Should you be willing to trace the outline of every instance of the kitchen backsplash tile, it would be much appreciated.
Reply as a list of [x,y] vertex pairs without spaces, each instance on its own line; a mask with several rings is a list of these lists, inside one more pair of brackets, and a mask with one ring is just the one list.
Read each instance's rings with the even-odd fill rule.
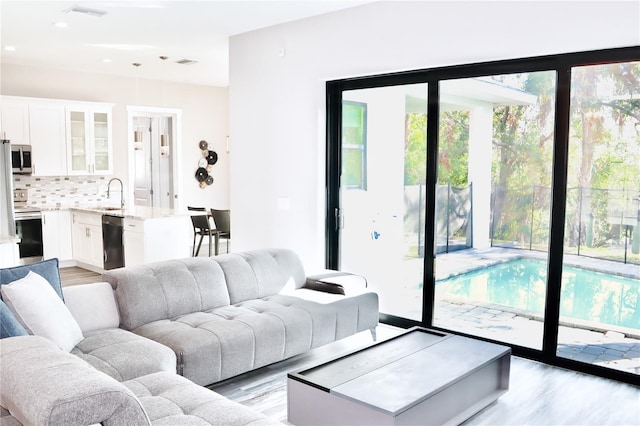
[[[45,209],[52,208],[65,208],[90,205],[91,204],[107,204],[114,200],[106,199],[106,192],[109,179],[104,176],[71,176],[49,177],[38,177],[26,175],[14,175],[14,189],[26,189],[28,193],[28,205],[35,206]],[[119,200],[119,192],[117,197]]]

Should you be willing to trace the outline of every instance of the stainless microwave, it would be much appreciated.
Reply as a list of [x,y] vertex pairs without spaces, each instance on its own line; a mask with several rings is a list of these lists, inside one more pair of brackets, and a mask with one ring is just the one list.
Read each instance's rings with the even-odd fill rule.
[[13,144],[11,146],[11,154],[12,168],[13,174],[32,174],[32,156],[31,145]]

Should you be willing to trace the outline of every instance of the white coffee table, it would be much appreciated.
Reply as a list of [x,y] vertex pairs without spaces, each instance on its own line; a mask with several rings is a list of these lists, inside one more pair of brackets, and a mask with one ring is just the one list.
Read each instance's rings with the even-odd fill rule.
[[459,424],[497,399],[508,390],[511,351],[508,347],[423,328],[415,327],[400,335],[312,368],[289,374],[287,386],[288,404],[288,421],[295,425],[426,425]]

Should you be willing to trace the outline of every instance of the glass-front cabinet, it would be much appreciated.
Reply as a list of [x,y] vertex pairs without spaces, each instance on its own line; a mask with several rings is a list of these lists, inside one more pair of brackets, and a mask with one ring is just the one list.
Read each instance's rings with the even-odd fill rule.
[[94,105],[86,106],[67,107],[68,125],[68,175],[112,174],[112,162],[111,107],[103,105]]

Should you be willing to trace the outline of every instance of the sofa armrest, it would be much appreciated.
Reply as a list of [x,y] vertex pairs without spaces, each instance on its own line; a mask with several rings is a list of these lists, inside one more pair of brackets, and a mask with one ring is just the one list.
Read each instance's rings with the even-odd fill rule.
[[0,404],[7,409],[12,416],[25,425],[68,424],[86,425],[100,423],[104,425],[112,425],[151,424],[140,402],[128,388],[114,379],[96,370],[80,359],[62,350],[49,340],[43,337],[30,335],[6,338],[0,341],[0,360],[2,364],[2,374],[0,378]]
[[120,319],[118,310],[113,290],[110,284],[105,282],[99,282],[95,283],[67,286],[62,289],[64,296],[65,304],[79,325],[83,333],[99,330],[119,327]]
[[304,288],[335,294],[347,295],[354,291],[360,292],[367,288],[368,284],[365,277],[358,275],[340,271],[327,271],[327,272],[307,276],[306,282],[302,288]]

